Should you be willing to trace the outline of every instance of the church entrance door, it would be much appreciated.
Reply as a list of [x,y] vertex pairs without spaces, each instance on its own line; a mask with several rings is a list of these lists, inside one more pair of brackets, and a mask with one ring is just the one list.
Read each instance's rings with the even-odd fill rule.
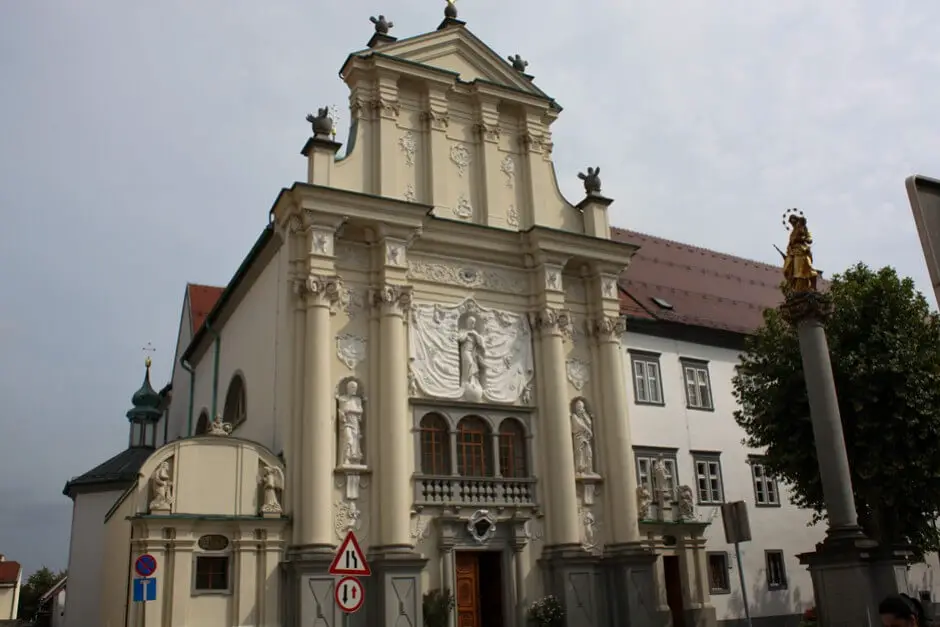
[[501,552],[468,551],[457,551],[455,565],[457,627],[503,627],[503,613]]
[[685,627],[685,615],[682,591],[682,578],[679,558],[676,556],[663,556],[663,562],[664,576],[665,582],[667,601],[671,614],[673,627]]

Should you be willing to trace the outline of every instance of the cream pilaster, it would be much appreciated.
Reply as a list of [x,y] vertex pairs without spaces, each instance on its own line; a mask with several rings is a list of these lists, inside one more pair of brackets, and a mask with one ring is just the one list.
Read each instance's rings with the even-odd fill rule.
[[397,82],[398,74],[383,71],[378,75],[376,83],[376,99],[372,102],[378,113],[377,121],[378,131],[378,150],[373,154],[377,160],[375,165],[378,175],[377,195],[398,198],[402,193],[399,171],[401,161],[398,155],[398,142],[401,134],[397,124],[400,108]]
[[544,441],[547,481],[543,493],[546,500],[547,545],[579,545],[580,537],[575,477],[575,467],[569,415],[568,386],[565,371],[564,341],[570,332],[570,315],[556,303],[548,300],[536,315],[535,320],[539,335],[540,362],[543,372],[540,382],[540,413],[541,425],[540,434]]
[[525,195],[527,199],[525,206],[521,209],[523,224],[533,224],[537,222],[535,218],[536,212],[549,203],[548,191],[550,187],[547,177],[548,166],[545,161],[546,153],[546,131],[539,112],[530,110],[526,112],[523,130],[519,139],[522,151],[522,164],[523,176],[518,180],[525,181]]
[[249,528],[239,528],[235,534],[235,539],[232,545],[235,569],[232,575],[234,580],[232,584],[234,589],[233,609],[238,620],[242,621],[254,614],[257,621],[257,594],[256,579],[262,574],[258,572],[257,555],[257,543],[255,539],[253,530]]
[[499,120],[496,100],[477,94],[477,132],[480,139],[479,150],[482,160],[479,177],[483,178],[482,184],[483,194],[483,223],[487,225],[506,226],[505,211],[500,211],[499,202],[500,196],[499,192],[505,187],[503,174],[500,169],[500,157],[499,142],[501,130],[498,124]]
[[191,529],[183,530],[177,527],[175,539],[171,543],[173,553],[172,570],[167,568],[164,578],[170,581],[172,597],[174,601],[170,613],[169,625],[185,625],[189,623],[188,609],[190,604],[193,567],[193,550],[195,543]]
[[436,207],[448,206],[453,202],[448,197],[449,192],[447,182],[449,178],[448,172],[450,167],[449,144],[447,134],[449,123],[449,112],[445,86],[430,86],[427,97],[427,108],[424,114],[428,122],[428,143],[429,158],[427,159],[428,203]]
[[637,483],[626,389],[627,382],[624,373],[621,339],[625,329],[625,323],[619,312],[619,302],[616,283],[616,273],[605,274],[597,273],[589,282],[595,314],[590,326],[596,345],[598,360],[595,376],[599,382],[603,401],[602,422],[602,444],[605,448],[606,476],[617,479],[604,484],[610,523],[611,535],[610,540],[613,545],[634,543],[640,540],[636,493]]
[[[286,448],[287,456],[288,482],[284,493],[286,511],[292,515],[295,521],[291,530],[290,544],[300,544],[300,519],[302,471],[302,438],[304,393],[305,329],[306,306],[302,291],[304,282],[297,280],[294,284],[297,297],[293,299],[292,320],[293,324],[291,348],[292,352],[292,379],[290,424],[288,431],[290,435]],[[295,276],[303,276],[306,272],[306,241],[299,216],[294,216],[288,227],[288,239]]]
[[[152,625],[164,625],[165,611],[172,610],[172,584],[167,577],[160,577],[155,577],[157,590],[156,591],[157,598],[156,602],[135,603],[130,599],[130,605],[137,610],[136,623],[131,622],[141,627]],[[155,558],[158,565],[167,563],[167,540],[158,534],[162,533],[161,527],[138,529],[146,535],[140,539],[132,542],[132,553],[130,563],[126,566],[132,571],[134,561],[139,555],[150,554]]]

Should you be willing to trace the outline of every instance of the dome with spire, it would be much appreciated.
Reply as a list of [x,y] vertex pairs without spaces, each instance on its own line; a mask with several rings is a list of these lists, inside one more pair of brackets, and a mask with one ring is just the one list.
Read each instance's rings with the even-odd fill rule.
[[145,362],[146,369],[144,380],[141,386],[132,396],[132,402],[133,406],[126,414],[127,418],[132,421],[150,420],[155,421],[161,417],[162,413],[159,408],[162,400],[160,395],[152,386],[150,380],[150,373],[151,361],[148,357]]

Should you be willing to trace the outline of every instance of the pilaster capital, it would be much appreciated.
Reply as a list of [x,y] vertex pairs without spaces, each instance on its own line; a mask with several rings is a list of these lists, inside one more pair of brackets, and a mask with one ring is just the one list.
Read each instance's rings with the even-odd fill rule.
[[532,325],[541,332],[543,336],[548,335],[552,335],[559,336],[563,338],[571,338],[573,324],[570,312],[564,309],[546,306],[530,315]]
[[431,130],[446,131],[449,126],[449,113],[445,110],[439,110],[431,109],[423,112],[422,117],[429,122],[428,123]]
[[332,313],[345,304],[348,297],[341,277],[324,275],[310,274],[294,281],[294,291],[298,298],[304,301],[307,307],[328,307]]
[[407,312],[412,308],[413,287],[409,285],[386,284],[371,289],[371,299],[373,304],[382,316],[397,316],[404,317]]
[[599,343],[612,343],[619,344],[622,336],[626,329],[626,323],[623,316],[602,315],[597,317],[590,321],[589,326],[589,330]]

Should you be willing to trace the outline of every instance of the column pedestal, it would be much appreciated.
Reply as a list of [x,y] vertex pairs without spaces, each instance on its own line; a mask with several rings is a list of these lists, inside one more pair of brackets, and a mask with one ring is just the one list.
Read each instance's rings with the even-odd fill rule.
[[424,622],[423,618],[421,574],[428,560],[417,553],[407,551],[370,554],[368,559],[372,572],[371,577],[364,579],[367,615],[367,621],[360,624],[372,627],[394,627],[398,625],[409,625],[422,626]]
[[632,627],[640,625],[652,627],[668,627],[670,620],[669,614],[658,611],[655,566],[657,556],[655,552],[640,543],[607,545],[604,561],[608,584],[608,606],[610,614],[609,621],[603,624],[613,627]]
[[322,548],[314,550],[294,550],[287,552],[286,561],[281,563],[282,616],[286,627],[305,627],[316,624],[326,627],[342,627],[341,612],[337,609],[334,597],[334,589],[337,578],[327,573],[334,557],[334,551]]
[[[599,558],[585,551],[580,544],[546,546],[539,563],[543,571],[545,594],[552,594],[559,599],[566,611],[564,627],[604,627],[609,624],[609,619],[603,611],[605,603],[601,593],[603,589],[603,574],[599,566]],[[646,625],[646,623],[635,623],[635,625]]]

